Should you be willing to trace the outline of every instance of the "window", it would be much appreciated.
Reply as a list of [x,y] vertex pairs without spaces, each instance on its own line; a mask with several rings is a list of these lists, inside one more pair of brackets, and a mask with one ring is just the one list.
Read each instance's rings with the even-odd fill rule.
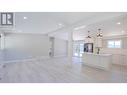
[[108,46],[106,47],[111,48],[121,48],[121,40],[111,40],[109,41],[108,42]]

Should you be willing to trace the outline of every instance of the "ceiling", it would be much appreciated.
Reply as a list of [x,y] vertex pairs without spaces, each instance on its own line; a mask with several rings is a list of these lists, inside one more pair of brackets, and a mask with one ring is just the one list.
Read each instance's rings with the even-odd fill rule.
[[76,30],[74,30],[73,35],[74,40],[84,40],[85,38],[88,34],[87,32],[90,31],[90,35],[95,37],[97,33],[98,29],[101,29],[104,37],[106,38],[107,37],[114,37],[118,36],[117,37],[121,36],[125,36],[126,35],[127,37],[127,15],[120,15],[122,16],[114,17],[109,19],[94,23],[89,25],[84,28]]
[[[70,13],[56,12],[18,12],[20,13],[15,13],[15,21],[16,27],[15,27],[17,32],[28,33],[41,33],[43,34],[55,31],[61,28],[69,26],[79,21],[80,20],[81,20],[88,17],[88,16],[94,14],[92,13],[72,13],[68,12]],[[27,17],[27,19],[24,19],[24,17]]]
[[[110,32],[113,32],[114,34],[124,30],[126,33],[126,13],[122,12],[16,12],[15,15],[15,30],[10,32],[23,33],[32,33],[46,34],[57,37],[65,39],[67,39],[67,35],[69,31],[74,31],[74,39],[77,40],[83,39],[87,34],[87,31],[90,30],[91,32],[91,34],[95,34],[97,29],[100,28],[102,28],[102,30],[107,32],[107,34],[105,33],[106,35],[110,35]],[[116,25],[117,21],[121,22],[121,25]]]

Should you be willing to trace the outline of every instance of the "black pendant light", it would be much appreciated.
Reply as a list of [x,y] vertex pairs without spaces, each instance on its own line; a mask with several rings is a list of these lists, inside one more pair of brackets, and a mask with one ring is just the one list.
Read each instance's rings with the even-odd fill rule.
[[88,35],[85,40],[87,44],[88,43],[92,43],[92,37],[90,35],[90,31],[88,31]]
[[88,31],[88,36],[85,38],[91,38],[90,35],[90,31]]
[[98,29],[97,37],[103,37],[101,30],[102,29]]

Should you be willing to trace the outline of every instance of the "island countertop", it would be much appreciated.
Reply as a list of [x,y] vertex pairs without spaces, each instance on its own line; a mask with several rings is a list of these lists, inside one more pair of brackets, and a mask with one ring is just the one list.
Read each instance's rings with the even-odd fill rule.
[[90,53],[82,53],[85,54],[93,55],[100,56],[111,56],[113,54],[102,54]]

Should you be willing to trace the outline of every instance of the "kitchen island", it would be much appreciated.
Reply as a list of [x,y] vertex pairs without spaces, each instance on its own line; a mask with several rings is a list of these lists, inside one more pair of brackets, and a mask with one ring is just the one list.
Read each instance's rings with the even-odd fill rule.
[[107,70],[109,70],[111,66],[111,59],[112,55],[110,54],[100,54],[88,53],[84,53],[82,57],[83,64],[97,68]]

